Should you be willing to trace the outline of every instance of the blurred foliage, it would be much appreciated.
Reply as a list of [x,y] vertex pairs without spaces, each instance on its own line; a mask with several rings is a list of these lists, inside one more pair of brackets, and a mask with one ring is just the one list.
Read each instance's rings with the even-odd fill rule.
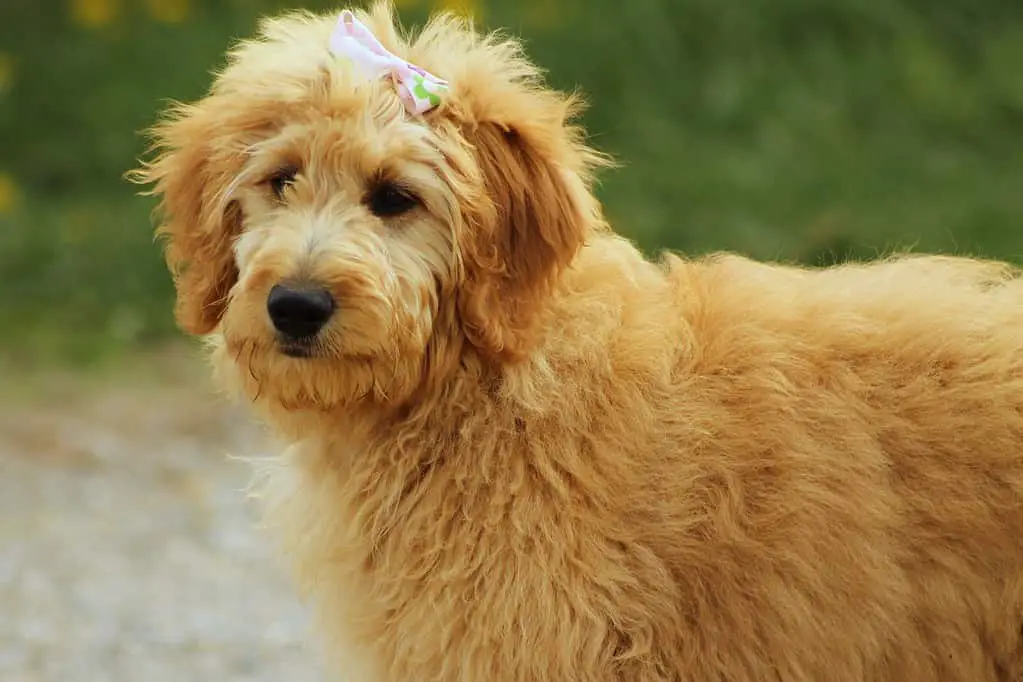
[[[474,13],[486,27],[503,27],[526,38],[530,55],[550,70],[550,81],[563,88],[581,87],[592,104],[586,122],[596,145],[614,154],[624,166],[605,175],[599,191],[616,226],[650,251],[667,248],[693,253],[726,248],[759,257],[822,264],[905,248],[1019,258],[1023,212],[1023,3],[1015,0],[529,0],[397,0],[405,24],[419,23],[436,6]],[[18,360],[60,355],[80,360],[171,334],[171,287],[150,229],[151,203],[120,178],[145,146],[138,132],[150,125],[166,100],[201,97],[228,44],[253,32],[258,16],[294,6],[275,0],[3,0],[0,14],[0,348]],[[338,3],[309,0],[302,7],[336,10]]]

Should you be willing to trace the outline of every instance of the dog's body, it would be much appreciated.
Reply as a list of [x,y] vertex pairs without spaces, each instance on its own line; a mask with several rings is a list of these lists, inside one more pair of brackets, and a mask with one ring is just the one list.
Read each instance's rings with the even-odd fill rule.
[[[162,193],[183,327],[212,336],[214,363],[222,379],[248,397],[292,446],[266,471],[262,493],[344,679],[354,682],[1017,682],[1023,679],[1023,280],[1008,266],[961,259],[919,257],[818,271],[762,265],[732,256],[652,264],[605,227],[588,187],[589,169],[598,162],[565,124],[569,103],[532,84],[530,69],[506,43],[480,40],[456,22],[438,21],[411,47],[394,36],[385,10],[366,17],[383,41],[451,81],[450,101],[421,120],[402,117],[386,87],[354,86],[317,55],[331,21],[304,17],[267,26],[263,40],[243,47],[208,99],[179,113],[159,131],[163,154],[142,172]],[[280,314],[281,285],[323,283],[320,299],[285,290],[322,311],[310,334],[296,332],[294,307]],[[412,205],[377,189],[380,164],[411,186]]]
[[818,681],[1017,681],[1023,671],[1023,281],[991,286],[1005,271],[968,261],[922,259],[812,273],[769,267],[734,258],[672,264],[667,275],[623,243],[606,237],[584,251],[551,306],[547,340],[534,365],[519,368],[496,395],[469,373],[453,377],[449,395],[409,419],[308,422],[280,413],[277,425],[297,436],[283,468],[269,478],[272,513],[335,647],[345,643],[343,666],[368,657],[380,668],[351,680]]

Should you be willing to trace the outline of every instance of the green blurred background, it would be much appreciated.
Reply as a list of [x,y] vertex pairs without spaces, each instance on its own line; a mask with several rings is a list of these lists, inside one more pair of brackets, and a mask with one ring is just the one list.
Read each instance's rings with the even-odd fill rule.
[[[907,248],[1018,259],[1023,253],[1023,148],[1023,2],[1014,0],[398,0],[403,23],[418,24],[430,10],[443,6],[473,13],[485,27],[503,27],[526,38],[529,52],[563,88],[581,87],[592,103],[586,122],[595,144],[619,158],[623,167],[605,175],[599,191],[616,226],[652,253],[663,248],[695,253],[728,248],[760,258],[823,264]],[[0,4],[0,355],[20,367],[93,362],[174,338],[170,283],[151,233],[151,202],[121,179],[145,146],[139,132],[152,123],[165,100],[198,98],[231,41],[252,34],[258,16],[291,7],[337,9],[338,2],[255,0],[4,0]]]

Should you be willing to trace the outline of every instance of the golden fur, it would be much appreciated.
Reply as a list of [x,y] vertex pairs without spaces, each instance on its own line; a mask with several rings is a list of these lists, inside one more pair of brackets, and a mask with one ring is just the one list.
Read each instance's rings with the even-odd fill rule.
[[[266,471],[262,496],[302,589],[316,603],[323,635],[342,679],[354,682],[760,682],[1019,682],[1023,668],[1023,282],[1009,265],[954,258],[908,257],[817,271],[762,264],[727,255],[652,263],[606,227],[590,190],[592,171],[604,162],[569,124],[576,102],[546,88],[512,39],[480,35],[450,15],[436,18],[411,40],[397,34],[386,5],[360,15],[389,48],[452,82],[450,98],[420,119],[408,118],[388,82],[361,83],[325,50],[336,16],[290,15],[264,23],[259,39],[242,43],[201,102],[176,107],[156,131],[157,155],[137,173],[162,199],[167,256],[178,290],[177,316],[184,330],[210,336],[216,374],[248,399],[291,445]],[[265,309],[269,287],[297,277],[329,286],[340,306],[312,358],[291,358],[280,353]],[[402,218],[379,220],[362,205],[367,186],[377,177],[397,178],[414,188],[423,204]],[[296,183],[276,202],[264,180],[285,164],[300,169]]]

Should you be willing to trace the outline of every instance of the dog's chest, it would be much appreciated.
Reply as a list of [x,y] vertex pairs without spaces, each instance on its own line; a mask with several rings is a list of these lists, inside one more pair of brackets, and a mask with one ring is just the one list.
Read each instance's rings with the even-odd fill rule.
[[[614,651],[619,644],[603,614],[609,608],[601,600],[608,583],[614,591],[631,593],[629,584],[617,585],[620,575],[643,573],[635,556],[622,554],[621,512],[612,504],[571,507],[568,495],[584,504],[582,489],[564,484],[567,475],[576,480],[595,480],[592,459],[574,458],[579,464],[571,472],[537,465],[538,452],[529,457],[521,449],[536,446],[532,440],[510,438],[462,451],[451,439],[444,458],[397,457],[394,452],[344,446],[292,448],[274,477],[270,519],[284,531],[285,550],[293,557],[299,581],[319,611],[321,632],[343,680],[367,682],[457,682],[490,679],[498,659],[508,679],[547,679],[548,657],[530,656],[513,642],[520,638],[538,642],[576,641],[576,650]],[[568,667],[564,678],[576,677]],[[569,616],[551,619],[552,612]]]
[[279,532],[278,539],[291,559],[298,584],[317,611],[318,627],[331,666],[343,682],[410,682],[409,670],[442,668],[441,652],[449,651],[458,622],[464,622],[465,596],[472,590],[465,578],[480,568],[466,568],[475,560],[469,546],[484,539],[467,525],[472,518],[446,490],[428,485],[419,487],[407,483],[408,478],[343,463],[364,462],[380,453],[368,453],[347,445],[342,452],[335,443],[329,452],[303,444],[290,447],[265,478],[260,495],[264,500],[269,523]]

